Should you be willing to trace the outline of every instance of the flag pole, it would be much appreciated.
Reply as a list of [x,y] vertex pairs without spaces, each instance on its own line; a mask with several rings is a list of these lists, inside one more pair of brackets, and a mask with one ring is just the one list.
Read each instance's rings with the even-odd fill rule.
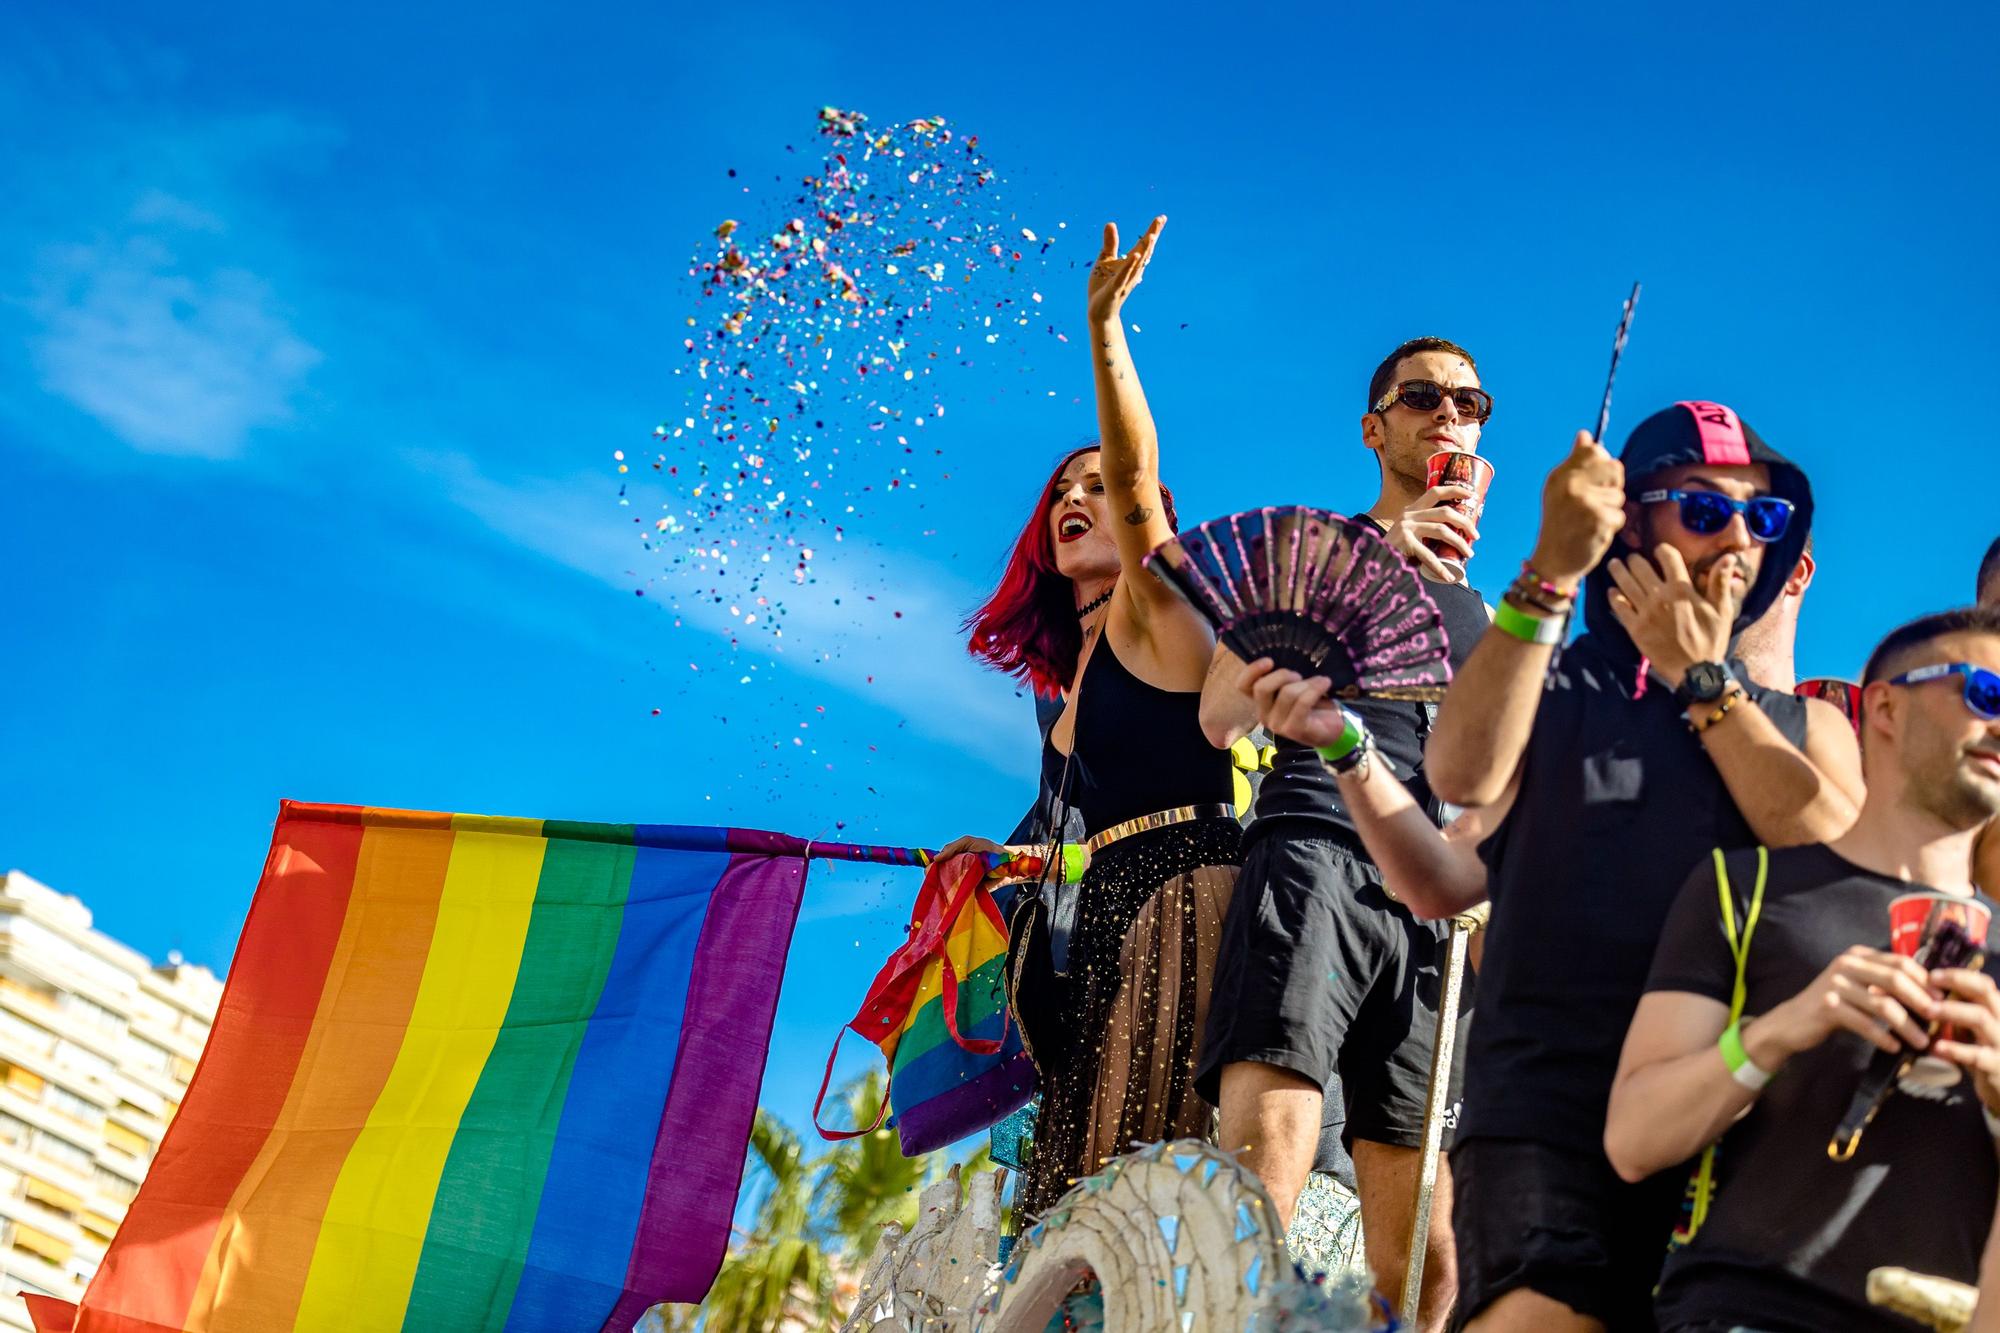
[[1427,1246],[1441,1156],[1443,1130],[1450,1099],[1450,1079],[1464,975],[1472,935],[1484,927],[1491,909],[1484,903],[1450,919],[1427,1100],[1415,1200],[1404,1281],[1400,1296],[1401,1320],[1414,1328],[1418,1319]]

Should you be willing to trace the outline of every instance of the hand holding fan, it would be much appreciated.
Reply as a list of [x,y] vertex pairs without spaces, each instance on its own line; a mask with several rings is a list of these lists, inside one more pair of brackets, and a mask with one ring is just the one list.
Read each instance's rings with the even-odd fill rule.
[[1183,532],[1145,557],[1146,567],[1179,593],[1213,625],[1221,641],[1246,662],[1269,656],[1278,668],[1331,679],[1335,698],[1441,699],[1450,680],[1449,651],[1440,612],[1412,567],[1367,522],[1307,507],[1267,507],[1214,519]]

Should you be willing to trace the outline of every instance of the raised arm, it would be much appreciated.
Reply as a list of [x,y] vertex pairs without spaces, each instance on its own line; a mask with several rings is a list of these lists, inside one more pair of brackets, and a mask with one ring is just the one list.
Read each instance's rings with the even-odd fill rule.
[[[1514,784],[1539,705],[1555,644],[1531,642],[1506,629],[1509,618],[1504,610],[1453,680],[1426,748],[1425,772],[1432,789],[1445,801],[1467,807],[1492,806]],[[1531,563],[1535,573],[1573,601],[1577,587],[1604,554],[1624,521],[1623,466],[1584,432],[1578,432],[1571,454],[1551,473],[1544,488],[1542,528]],[[1510,591],[1504,601],[1517,613],[1535,618],[1547,614]]]
[[[1514,795],[1510,786],[1500,806],[1468,813],[1441,832],[1387,764],[1373,759],[1352,766],[1331,764],[1343,801],[1389,892],[1422,919],[1442,919],[1457,915],[1486,899],[1487,870],[1476,852],[1478,841],[1500,821]],[[1274,670],[1270,659],[1260,659],[1242,669],[1241,683],[1268,731],[1314,748],[1354,746],[1362,729],[1358,719],[1326,698],[1332,682],[1325,677],[1301,678],[1296,672]]]
[[1179,604],[1177,595],[1141,569],[1144,556],[1173,535],[1160,492],[1157,433],[1126,338],[1122,317],[1122,304],[1142,279],[1166,219],[1159,216],[1129,252],[1119,254],[1117,225],[1105,225],[1103,248],[1090,273],[1088,317],[1100,434],[1100,469],[1111,511],[1123,574],[1120,585],[1131,589],[1138,613]]
[[[1730,793],[1760,841],[1772,847],[1830,841],[1845,833],[1856,817],[1863,793],[1858,746],[1851,726],[1832,706],[1808,699],[1806,744],[1803,749],[1793,746],[1739,685],[1729,689],[1727,713],[1714,704],[1695,704],[1689,717]],[[1707,589],[1697,588],[1679,551],[1663,543],[1651,561],[1640,555],[1610,561],[1609,569],[1616,586],[1609,599],[1611,608],[1650,663],[1652,673],[1676,689],[1696,662],[1719,662],[1726,658],[1734,614],[1728,586],[1736,557],[1726,555],[1709,568]]]

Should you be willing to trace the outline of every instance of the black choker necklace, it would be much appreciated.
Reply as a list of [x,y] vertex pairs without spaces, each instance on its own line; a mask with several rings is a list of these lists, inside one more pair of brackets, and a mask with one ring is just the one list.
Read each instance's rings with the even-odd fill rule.
[[1088,616],[1108,603],[1115,591],[1115,582],[1112,587],[1106,590],[1103,594],[1077,609],[1077,614],[1080,620]]

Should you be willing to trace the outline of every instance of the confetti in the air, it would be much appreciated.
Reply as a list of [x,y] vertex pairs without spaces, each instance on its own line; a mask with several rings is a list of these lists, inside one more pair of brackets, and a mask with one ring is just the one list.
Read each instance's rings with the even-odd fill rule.
[[[1031,228],[1008,206],[1003,182],[971,136],[960,135],[942,118],[919,119],[878,131],[859,113],[826,108],[819,113],[820,163],[791,189],[746,199],[739,217],[720,220],[690,263],[695,296],[679,324],[676,404],[655,428],[651,456],[613,457],[641,544],[660,561],[641,575],[675,611],[700,612],[708,623],[782,639],[791,604],[812,595],[819,568],[889,506],[915,504],[941,472],[953,370],[1025,353],[1029,337],[1057,338],[1043,303],[1045,258],[1060,228]],[[881,570],[843,569],[843,588],[882,587]],[[857,619],[892,607],[850,596],[848,614]]]

